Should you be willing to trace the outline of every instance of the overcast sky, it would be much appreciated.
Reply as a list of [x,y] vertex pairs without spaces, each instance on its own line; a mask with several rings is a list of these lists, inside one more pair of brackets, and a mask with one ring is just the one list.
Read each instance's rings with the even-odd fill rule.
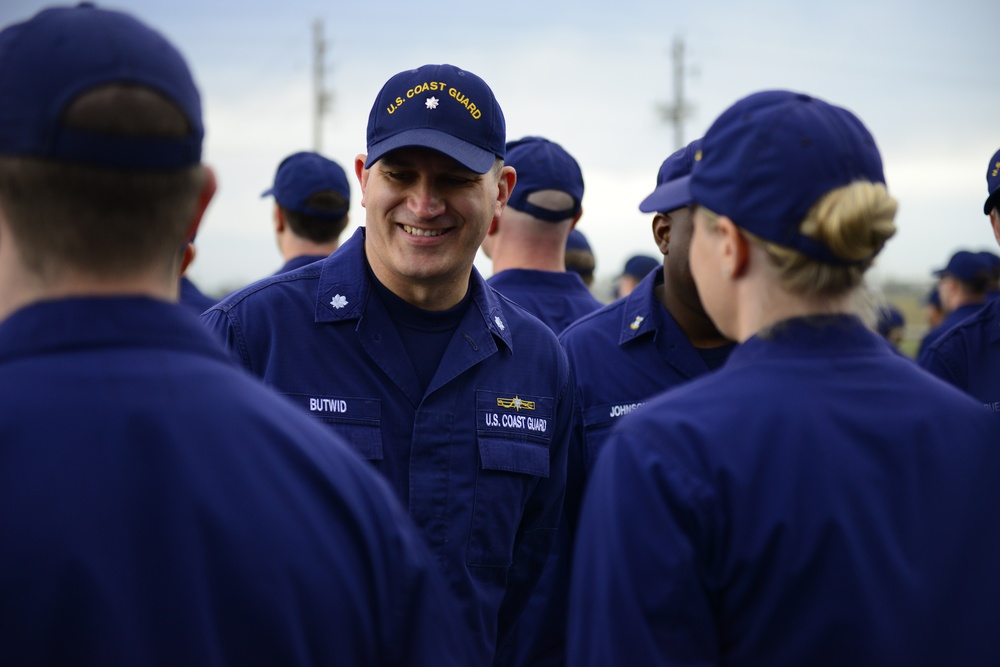
[[[289,153],[313,148],[312,36],[314,21],[323,21],[326,81],[333,103],[323,125],[322,152],[353,173],[353,157],[364,151],[367,116],[378,89],[394,73],[429,63],[451,63],[480,75],[493,89],[506,115],[509,139],[538,134],[560,143],[580,162],[585,177],[584,214],[579,224],[596,251],[599,276],[613,277],[632,253],[656,255],[648,215],[638,212],[638,202],[652,190],[660,162],[674,150],[674,128],[661,119],[658,108],[673,101],[672,43],[681,38],[685,46],[685,93],[692,110],[685,123],[685,142],[701,135],[724,108],[745,94],[773,87],[802,91],[851,109],[868,125],[881,149],[890,191],[899,199],[898,232],[882,254],[872,276],[876,282],[892,279],[925,281],[958,248],[999,250],[982,210],[987,162],[1000,143],[1000,70],[996,64],[1000,7],[998,0],[808,2],[801,0],[687,2],[608,0],[473,2],[344,2],[303,0],[218,2],[206,0],[124,0],[98,5],[129,11],[164,32],[186,56],[202,92],[207,131],[204,159],[216,169],[220,187],[197,240],[199,254],[189,273],[207,292],[239,286],[273,272],[282,264],[271,231],[271,200],[259,196],[271,183],[277,163]],[[0,25],[24,18],[50,3],[26,0],[0,0]],[[350,232],[365,219],[356,180],[353,186]],[[488,276],[489,262],[480,256],[476,263]]]

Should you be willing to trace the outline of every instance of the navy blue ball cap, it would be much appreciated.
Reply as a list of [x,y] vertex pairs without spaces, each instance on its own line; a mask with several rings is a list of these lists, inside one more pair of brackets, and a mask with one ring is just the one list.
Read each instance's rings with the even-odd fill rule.
[[447,155],[474,172],[482,174],[490,171],[496,159],[505,157],[506,128],[503,113],[490,87],[477,75],[448,64],[431,64],[396,74],[385,83],[377,96],[370,113],[367,131],[367,156],[365,168],[369,168],[388,152],[405,147],[426,147]]
[[1000,206],[1000,149],[992,157],[988,166],[986,176],[988,188],[988,196],[984,204],[984,214],[989,215],[993,208]]
[[574,228],[567,237],[566,250],[580,250],[588,252],[592,252],[591,246],[583,233]]
[[981,253],[961,250],[952,255],[946,266],[933,272],[934,276],[951,276],[962,282],[968,283],[987,278],[992,275],[993,269],[992,261]]
[[662,262],[651,256],[638,255],[632,257],[627,260],[623,271],[623,275],[631,275],[638,279],[644,278],[647,274],[661,266]]
[[[517,175],[515,187],[509,198],[508,206],[545,221],[558,222],[574,217],[581,213],[584,184],[582,173],[577,161],[560,145],[542,137],[532,136],[507,143],[505,164],[513,167]],[[541,190],[552,190],[564,192],[573,198],[573,207],[561,210],[548,209],[528,202],[528,196]]]
[[[73,7],[57,7],[41,11],[29,20],[6,27],[0,36],[0,155],[26,156],[119,169],[158,170],[179,168],[200,163],[204,131],[199,93],[184,58],[164,36],[126,13],[98,8],[89,3]],[[64,127],[62,120],[65,111],[79,95],[109,84],[124,84],[150,88],[178,106],[188,121],[190,133],[182,138],[115,136]]]
[[[350,187],[346,172],[339,164],[315,152],[303,151],[288,156],[280,163],[276,172],[273,186],[262,193],[262,197],[273,195],[278,204],[285,209],[302,214],[323,218],[339,219],[349,211]],[[340,211],[320,211],[310,208],[307,204],[310,197],[322,191],[332,191],[341,195],[345,200],[345,207]]]
[[980,251],[979,255],[983,258],[984,262],[994,270],[1000,269],[1000,256],[991,251]]
[[937,285],[934,285],[930,290],[924,299],[924,303],[939,309],[941,308],[940,296]]
[[800,233],[799,227],[811,208],[827,193],[857,181],[885,184],[881,157],[872,135],[855,115],[846,110],[805,94],[776,90],[756,93],[740,99],[715,120],[703,138],[702,159],[695,162],[690,183],[693,201],[717,214],[727,216],[738,226],[768,241],[797,251],[817,261],[834,264],[852,264],[835,255],[825,244]]
[[661,212],[665,213],[693,204],[690,189],[690,177],[695,161],[701,160],[701,139],[696,139],[683,148],[668,156],[661,165],[657,176],[656,187],[639,205],[639,210],[646,213]]
[[879,334],[886,337],[892,329],[905,326],[905,318],[902,312],[895,306],[891,304],[885,304],[878,309],[876,327]]

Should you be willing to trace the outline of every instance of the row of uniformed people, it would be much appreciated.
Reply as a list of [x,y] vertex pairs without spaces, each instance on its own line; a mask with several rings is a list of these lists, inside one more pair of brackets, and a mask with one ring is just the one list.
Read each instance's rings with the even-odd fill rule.
[[[271,393],[225,363],[197,325],[163,300],[177,300],[176,276],[215,184],[199,157],[203,133],[198,95],[183,59],[161,36],[125,14],[84,6],[51,10],[0,33],[0,77],[21,134],[0,129],[0,248],[12,253],[0,353],[8,411],[3,418],[2,615],[0,654],[6,661],[57,664],[401,664],[976,663],[995,661],[998,539],[977,529],[993,518],[997,424],[974,401],[898,357],[852,313],[852,295],[894,227],[895,202],[887,193],[875,141],[852,113],[806,95],[774,90],[742,98],[718,118],[701,142],[669,158],[647,202],[666,263],[625,300],[595,311],[557,336],[547,325],[490,286],[472,265],[482,240],[499,233],[518,175],[508,163],[503,112],[485,81],[452,65],[428,65],[390,77],[372,105],[365,154],[356,161],[367,224],[326,259],[254,283],[207,310],[200,320]],[[548,224],[574,218],[580,201],[546,203],[524,189],[514,203]],[[33,173],[25,158],[43,163],[33,200],[4,185]],[[147,110],[181,120],[167,135],[133,122]],[[45,417],[57,389],[77,397],[63,420]],[[178,171],[175,201],[141,188],[172,181]],[[82,234],[99,261],[89,265],[73,254]],[[434,93],[427,80],[462,90],[462,99]],[[622,398],[600,384],[623,377]],[[107,245],[104,223],[127,240]],[[43,244],[29,223],[48,220]],[[130,126],[108,132],[106,117]]]

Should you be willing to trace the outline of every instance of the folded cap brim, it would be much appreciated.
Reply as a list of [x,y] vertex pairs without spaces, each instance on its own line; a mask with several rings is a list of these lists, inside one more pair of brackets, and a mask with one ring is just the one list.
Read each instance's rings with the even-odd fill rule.
[[466,142],[442,131],[429,128],[418,128],[403,131],[369,146],[365,168],[370,169],[373,164],[393,150],[408,147],[422,147],[431,149],[447,155],[472,171],[481,174],[487,173],[493,166],[497,157],[493,153]]
[[260,196],[263,198],[274,194],[274,188],[272,187],[264,191]]
[[691,176],[687,175],[660,185],[640,203],[639,210],[644,213],[661,212],[667,212],[691,205],[692,201],[690,189]]

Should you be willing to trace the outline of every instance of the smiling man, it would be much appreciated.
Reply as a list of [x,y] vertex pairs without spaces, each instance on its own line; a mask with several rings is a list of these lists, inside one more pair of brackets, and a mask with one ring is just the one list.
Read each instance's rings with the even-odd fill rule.
[[[469,633],[480,652],[478,664],[543,664],[528,646],[511,644],[515,633],[522,642],[525,628],[541,626],[524,611],[543,608],[536,597],[558,592],[558,586],[543,580],[543,566],[552,549],[564,497],[573,394],[566,356],[551,330],[490,288],[472,264],[490,225],[500,218],[515,183],[515,171],[505,164],[505,118],[491,90],[480,77],[450,65],[428,65],[394,75],[384,86],[370,111],[366,154],[355,159],[367,224],[325,261],[252,284],[202,315],[205,322],[222,337],[243,365],[342,435],[386,477],[421,529],[462,606]],[[550,657],[557,659],[562,637],[546,637]]]

